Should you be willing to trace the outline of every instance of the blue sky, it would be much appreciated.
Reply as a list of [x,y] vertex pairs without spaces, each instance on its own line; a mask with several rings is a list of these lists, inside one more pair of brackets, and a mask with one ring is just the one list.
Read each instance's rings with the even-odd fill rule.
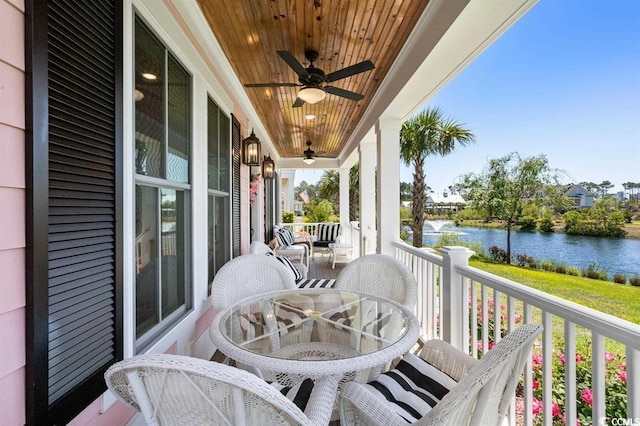
[[[515,150],[524,156],[546,154],[552,168],[564,170],[573,182],[589,181],[597,183],[607,180],[614,184],[613,191],[621,191],[623,182],[640,182],[640,0],[542,0],[496,41],[426,104],[442,108],[445,114],[466,125],[477,136],[476,144],[459,148],[446,157],[428,157],[425,166],[426,183],[436,192],[441,192],[455,182],[456,178],[468,172],[481,173],[488,159],[501,157]],[[322,173],[296,173],[296,183],[303,179],[315,183]],[[412,170],[402,166],[401,181],[412,182]]]

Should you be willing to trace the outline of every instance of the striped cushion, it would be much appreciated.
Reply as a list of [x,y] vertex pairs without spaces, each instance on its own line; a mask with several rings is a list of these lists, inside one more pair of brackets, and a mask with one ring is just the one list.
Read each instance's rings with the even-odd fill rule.
[[386,408],[396,413],[409,423],[413,423],[428,413],[456,384],[455,380],[420,358],[412,354],[406,354],[396,368],[380,375],[377,379],[365,385],[372,394],[379,398]]
[[296,282],[297,288],[331,288],[334,286],[336,279],[304,279]]
[[306,407],[312,391],[314,383],[311,379],[307,379],[294,386],[284,386],[276,382],[271,383],[271,386],[278,390],[286,397],[290,400],[303,411],[304,411]]
[[275,236],[279,247],[286,247],[295,244],[295,239],[293,234],[289,228],[281,228],[276,232]]
[[273,256],[291,271],[294,277],[294,281],[298,281],[302,279],[303,277],[299,270],[298,270],[288,258],[281,256],[276,256],[272,253],[267,252],[266,255],[271,256]]
[[319,224],[316,231],[317,241],[336,241],[340,233],[340,223],[334,224]]

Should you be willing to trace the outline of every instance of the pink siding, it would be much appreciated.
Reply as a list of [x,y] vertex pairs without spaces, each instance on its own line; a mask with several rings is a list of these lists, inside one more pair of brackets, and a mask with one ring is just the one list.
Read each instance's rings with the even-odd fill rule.
[[106,426],[125,425],[129,420],[137,411],[133,408],[128,406],[122,402],[118,401],[103,413],[100,413],[101,405],[101,398],[99,398],[90,405],[81,413],[68,424],[68,426],[82,426],[86,425],[97,426]]
[[24,123],[24,0],[0,0],[0,85],[0,215],[3,219],[0,223],[0,292],[0,342],[0,402],[1,424],[20,425],[25,423],[25,304],[25,161],[24,148],[25,144]]
[[3,18],[3,25],[0,26],[0,40],[9,40],[14,41],[9,43],[4,42],[0,44],[0,57],[3,61],[8,63],[21,70],[24,70],[24,27],[23,12],[15,7],[15,6],[5,2],[0,2],[0,14]]

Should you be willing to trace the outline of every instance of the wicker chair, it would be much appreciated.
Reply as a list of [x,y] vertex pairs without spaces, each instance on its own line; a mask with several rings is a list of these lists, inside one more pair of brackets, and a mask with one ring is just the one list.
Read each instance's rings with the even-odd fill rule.
[[[498,343],[477,362],[456,349],[440,341],[428,341],[418,355],[429,364],[429,368],[434,367],[457,381],[433,408],[412,424],[419,425],[500,425],[511,402],[524,365],[529,356],[534,341],[542,331],[542,326],[531,324],[520,326]],[[407,425],[407,420],[393,409],[394,403],[389,400],[401,400],[403,395],[394,395],[385,399],[374,389],[380,382],[368,384],[350,382],[343,387],[340,406],[342,425]],[[400,374],[392,369],[387,375]]]
[[[290,271],[274,257],[256,254],[247,254],[235,258],[223,265],[215,275],[212,285],[212,305],[217,314],[240,300],[253,295],[272,291],[296,288],[296,283]],[[217,349],[210,360],[228,364],[235,363]],[[258,371],[247,366],[241,366],[259,375]],[[209,328],[210,336],[213,334]]]
[[395,301],[413,310],[417,301],[417,282],[411,271],[401,262],[393,257],[381,254],[371,254],[354,259],[342,270],[337,279],[334,288],[344,290],[362,292],[384,297]]
[[290,400],[276,389],[254,375],[236,368],[195,358],[167,354],[161,355],[140,355],[114,364],[105,372],[105,380],[109,389],[123,402],[142,412],[147,425],[254,425],[262,424],[275,425],[318,425],[327,423],[327,416],[333,405],[333,398],[327,398],[320,386],[314,387],[304,412]]

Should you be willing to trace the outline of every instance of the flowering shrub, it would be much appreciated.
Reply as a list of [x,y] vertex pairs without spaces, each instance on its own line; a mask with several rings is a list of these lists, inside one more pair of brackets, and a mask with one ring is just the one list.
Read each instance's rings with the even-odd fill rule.
[[262,179],[260,174],[254,174],[251,178],[249,189],[249,200],[250,206],[253,206],[253,202],[255,201],[257,194],[257,192],[262,182]]
[[[615,355],[606,351],[604,357],[606,370],[605,377],[606,414],[608,418],[627,418],[626,401],[626,365]],[[586,425],[593,424],[591,417],[592,413],[593,393],[591,382],[591,352],[587,346],[576,350],[576,394],[578,419],[577,424]],[[560,351],[554,351],[552,358],[552,408],[554,425],[565,425],[565,396],[564,391],[565,355]],[[542,425],[542,399],[543,391],[542,378],[543,362],[542,355],[538,353],[533,353],[532,360],[533,378],[532,376],[533,399],[532,404],[535,425]],[[516,410],[521,414],[524,410],[523,404],[516,404]]]
[[[608,419],[617,418],[627,418],[626,395],[626,382],[627,378],[626,365],[618,356],[609,352],[605,352],[604,357],[606,371],[605,378],[606,415]],[[593,424],[591,417],[592,413],[593,395],[591,380],[591,368],[592,362],[591,351],[588,345],[576,348],[576,376],[577,424],[586,425]],[[564,384],[565,368],[565,354],[559,350],[555,350],[552,357],[552,403],[553,425],[565,425],[565,388]],[[535,351],[532,355],[532,380],[531,384],[533,391],[532,408],[535,425],[542,425],[543,397],[543,357],[541,353]],[[507,326],[508,320],[506,306],[502,305],[496,311],[494,300],[490,298],[487,303],[488,331],[489,340],[488,349],[492,348],[494,344],[494,328],[499,325],[501,337],[508,333]],[[477,299],[477,333],[479,358],[482,353],[482,306],[481,301]],[[520,414],[524,413],[524,405],[521,390],[516,401],[516,411]],[[520,315],[515,315],[514,322],[518,325],[521,321]],[[525,381],[521,381],[519,389],[523,388]],[[494,317],[498,312],[500,316],[494,322]],[[472,324],[476,319],[470,318]]]

